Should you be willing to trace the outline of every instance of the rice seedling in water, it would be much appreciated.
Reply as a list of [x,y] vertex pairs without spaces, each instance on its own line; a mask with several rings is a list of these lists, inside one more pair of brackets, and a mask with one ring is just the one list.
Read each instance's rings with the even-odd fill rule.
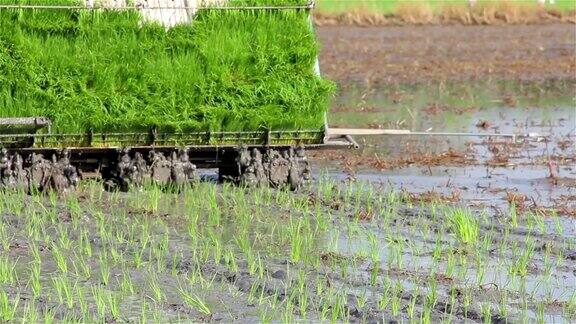
[[412,296],[409,303],[407,308],[407,312],[411,321],[414,321],[415,317],[416,304],[416,300],[418,295],[418,290],[416,290],[416,291]]
[[152,296],[148,296],[157,304],[162,303],[165,299],[166,297],[164,292],[159,282],[158,281],[158,277],[153,274],[149,274],[150,278],[148,282],[149,287],[151,292],[152,292]]
[[100,277],[101,283],[107,286],[110,280],[111,272],[111,271],[107,255],[107,253],[101,253],[99,256],[99,267]]
[[574,291],[570,297],[564,308],[565,317],[569,318],[570,319],[575,319],[576,317],[576,291]]
[[101,320],[105,319],[105,317],[107,313],[107,301],[105,289],[100,286],[92,286],[91,288],[96,307],[96,312],[98,316]]
[[2,247],[4,251],[9,251],[11,239],[8,234],[7,229],[3,221],[0,221],[0,244]]
[[88,315],[89,305],[82,287],[77,285],[75,291],[75,297],[76,301],[79,306],[80,310],[83,315],[83,318],[86,318]]
[[490,304],[484,303],[480,305],[480,306],[483,316],[482,315],[484,324],[488,324],[492,323],[492,305]]
[[75,295],[76,289],[76,284],[72,285],[69,278],[64,275],[60,275],[59,277],[53,278],[53,284],[56,289],[58,297],[60,304],[65,304],[70,310],[74,306],[76,297]]
[[63,252],[57,245],[53,243],[51,248],[52,254],[57,265],[59,269],[63,274],[67,274],[68,272],[68,268],[67,259]]
[[536,304],[536,322],[540,324],[546,323],[545,322],[545,310],[546,306],[544,301],[541,301]]
[[126,295],[131,295],[135,293],[135,289],[131,278],[129,273],[125,270],[124,269],[122,276],[120,280],[119,285],[123,294]]
[[4,290],[0,290],[0,319],[5,322],[9,322],[13,320],[17,311],[20,297],[18,293],[11,302],[8,295]]
[[78,244],[80,248],[80,250],[85,256],[90,257],[92,256],[92,245],[89,238],[89,234],[87,229],[83,228],[80,233],[79,240]]
[[189,306],[206,315],[210,315],[211,311],[207,303],[200,298],[194,294],[190,292],[185,290],[180,286],[178,290],[185,303]]
[[509,209],[510,224],[513,228],[518,227],[518,215],[517,210],[516,203],[511,203]]
[[17,263],[17,259],[14,261],[5,256],[0,256],[0,283],[3,284],[11,284],[15,282],[16,278],[16,274],[15,270]]
[[121,302],[121,297],[118,293],[111,291],[110,290],[107,294],[107,298],[108,308],[110,312],[110,316],[112,320],[116,320],[119,319],[121,312],[120,306]]
[[304,252],[303,249],[306,243],[306,238],[302,232],[302,225],[303,227],[302,219],[295,220],[290,218],[290,226],[291,242],[292,246],[291,251],[291,261],[296,262],[301,261],[304,256]]
[[474,216],[470,210],[459,208],[452,208],[447,211],[446,214],[450,230],[456,237],[460,242],[467,244],[471,244],[475,243],[478,239],[479,235],[479,223]]
[[22,322],[25,323],[35,323],[39,322],[39,314],[38,314],[34,300],[31,301],[25,304],[23,313],[22,318]]
[[31,262],[30,265],[30,277],[28,281],[28,284],[32,291],[34,297],[39,297],[42,289],[42,285],[40,281],[41,266],[40,263],[36,262]]
[[[525,247],[518,257],[514,258],[511,263],[509,269],[509,273],[514,275],[518,275],[522,277],[526,276],[528,273],[528,267],[535,249],[535,245],[534,240],[528,237],[526,241]],[[514,253],[515,256],[519,254]]]

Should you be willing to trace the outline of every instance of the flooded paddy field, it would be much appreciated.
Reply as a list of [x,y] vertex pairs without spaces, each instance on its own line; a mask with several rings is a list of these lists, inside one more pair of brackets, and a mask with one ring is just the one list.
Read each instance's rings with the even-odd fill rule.
[[[466,202],[469,206],[488,208],[499,214],[511,203],[542,212],[557,212],[573,217],[575,212],[576,145],[576,31],[570,24],[544,25],[458,26],[410,26],[379,28],[373,27],[321,27],[318,32],[323,44],[321,66],[324,72],[339,83],[339,92],[328,117],[330,125],[338,127],[389,129],[404,129],[426,133],[475,133],[483,136],[444,136],[408,135],[355,138],[364,148],[357,152],[331,152],[314,155],[318,168],[340,179],[362,179],[383,183],[422,198]],[[487,134],[503,134],[534,135],[528,138],[491,137]]]
[[[455,136],[403,135],[357,138],[364,148],[355,152],[321,152],[313,159],[321,169],[341,179],[361,179],[383,183],[415,195],[452,201],[465,201],[471,206],[491,208],[499,213],[511,203],[542,212],[560,212],[567,216],[575,216],[576,174],[576,113],[574,97],[569,95],[575,85],[539,84],[530,83],[513,86],[506,82],[497,84],[476,83],[428,86],[423,88],[418,86],[369,89],[354,87],[343,91],[330,116],[330,123],[343,127],[355,127],[417,130],[422,132],[463,133],[477,134],[477,136]],[[518,138],[487,136],[491,134],[517,134]],[[540,93],[537,97],[529,97],[534,92]]]
[[254,190],[205,182],[176,193],[166,192],[154,187],[128,193],[104,192],[100,183],[84,182],[78,190],[59,198],[55,194],[36,196],[14,193],[1,193],[0,262],[0,317],[4,321],[129,322],[201,321],[292,322],[299,320],[329,322],[351,321],[370,322],[461,322],[572,321],[576,315],[576,275],[573,265],[576,257],[575,220],[555,215],[545,216],[512,208],[497,216],[489,210],[418,199],[389,186],[360,181],[347,184],[327,178],[320,178],[300,193],[265,188]]
[[[16,192],[0,192],[0,320],[27,322],[303,322],[424,323],[453,322],[514,323],[518,322],[561,323],[576,321],[576,244],[575,93],[573,52],[564,53],[567,29],[552,24],[540,39],[558,45],[549,51],[526,51],[537,64],[514,64],[523,48],[509,47],[508,72],[497,68],[477,74],[478,78],[461,78],[461,74],[422,74],[428,64],[409,64],[396,75],[372,74],[368,64],[350,73],[351,64],[330,65],[332,55],[347,57],[325,43],[322,65],[326,73],[338,82],[340,88],[328,118],[332,126],[405,129],[424,132],[539,133],[532,138],[398,136],[356,138],[364,148],[356,151],[311,153],[314,179],[298,192],[266,188],[248,189],[216,182],[212,176],[179,191],[151,186],[126,193],[104,191],[100,182],[83,181],[76,190],[63,194],[28,195]],[[506,33],[537,42],[538,30],[516,26],[524,33]],[[429,48],[429,57],[442,58],[438,51],[450,52],[451,41]],[[556,65],[538,75],[538,66]],[[497,47],[512,42],[505,37]],[[488,51],[477,58],[490,59]],[[392,36],[401,29],[389,29]],[[365,37],[381,32],[365,32]]]

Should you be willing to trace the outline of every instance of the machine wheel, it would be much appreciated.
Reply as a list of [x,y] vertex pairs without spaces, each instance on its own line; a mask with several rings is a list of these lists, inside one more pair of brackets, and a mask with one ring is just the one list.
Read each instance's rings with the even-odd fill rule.
[[0,187],[7,190],[22,190],[29,193],[53,190],[60,192],[64,192],[69,190],[75,188],[79,180],[78,170],[70,162],[70,153],[66,148],[61,151],[53,154],[50,160],[45,159],[43,155],[33,153],[24,160],[20,154],[9,154],[4,148],[0,152]]
[[310,168],[305,156],[303,147],[283,149],[279,150],[271,149],[266,149],[263,154],[259,149],[255,148],[249,151],[247,147],[239,147],[236,160],[236,164],[239,176],[234,180],[241,185],[248,187],[255,187],[267,185],[276,188],[282,188],[287,186],[293,191],[299,189],[306,181],[310,179]]
[[132,154],[129,149],[125,148],[119,154],[118,161],[110,174],[111,178],[106,182],[115,184],[116,188],[122,191],[127,191],[134,187],[140,187],[146,184],[152,183],[162,186],[171,186],[179,187],[193,183],[198,180],[196,166],[190,162],[187,150],[174,151],[167,157],[164,153],[155,151],[149,151],[147,159],[139,151]]

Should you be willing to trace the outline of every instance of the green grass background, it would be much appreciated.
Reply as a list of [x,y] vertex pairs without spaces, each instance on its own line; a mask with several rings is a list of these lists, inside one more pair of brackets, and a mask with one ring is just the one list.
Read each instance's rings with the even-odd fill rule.
[[[341,13],[356,10],[360,10],[377,13],[394,13],[398,6],[406,3],[415,4],[424,3],[433,8],[439,8],[445,5],[457,5],[468,6],[468,0],[317,0],[318,12],[325,13]],[[553,8],[561,10],[576,10],[576,1],[572,0],[556,0],[554,4],[546,4],[546,8]],[[536,0],[478,0],[477,4],[491,4],[505,2],[530,6],[537,6]]]

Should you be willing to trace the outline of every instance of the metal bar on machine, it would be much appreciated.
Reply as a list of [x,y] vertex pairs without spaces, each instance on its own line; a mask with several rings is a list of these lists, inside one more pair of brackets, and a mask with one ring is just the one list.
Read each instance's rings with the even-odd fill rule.
[[42,117],[8,117],[6,118],[0,118],[0,127],[9,128],[21,128],[25,127],[30,128],[37,130],[38,129],[47,128],[49,134],[51,131],[52,122],[48,118]]
[[357,129],[335,128],[329,128],[327,132],[328,136],[338,136],[353,135],[364,136],[387,135],[404,135],[427,136],[448,136],[471,137],[498,137],[521,138],[534,138],[547,137],[547,135],[535,133],[518,134],[508,133],[474,133],[452,132],[414,132],[409,130],[397,129]]
[[0,119],[0,126],[46,126],[51,124],[50,120],[44,117],[4,117]]

